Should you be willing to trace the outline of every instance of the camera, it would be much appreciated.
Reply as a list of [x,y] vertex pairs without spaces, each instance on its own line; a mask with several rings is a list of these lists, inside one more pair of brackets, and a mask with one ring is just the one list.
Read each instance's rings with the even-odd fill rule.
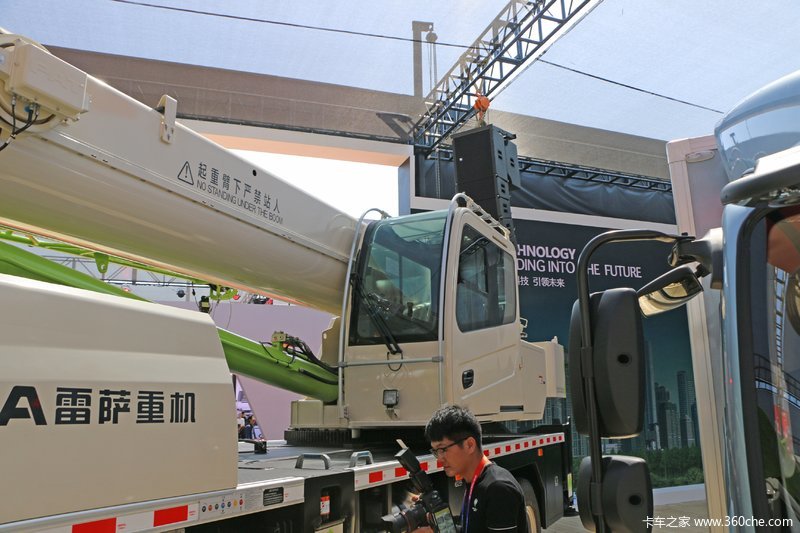
[[456,529],[448,503],[443,500],[439,492],[435,490],[432,482],[426,472],[422,470],[416,457],[410,449],[404,447],[394,457],[408,471],[410,479],[416,491],[420,495],[418,500],[410,507],[382,517],[382,523],[386,530],[395,533],[403,533],[412,531],[420,527],[429,526],[437,533],[456,533]]

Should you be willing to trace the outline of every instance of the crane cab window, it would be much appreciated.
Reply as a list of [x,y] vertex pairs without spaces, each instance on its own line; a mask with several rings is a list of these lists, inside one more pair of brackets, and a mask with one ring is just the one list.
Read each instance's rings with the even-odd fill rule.
[[465,332],[512,323],[516,318],[516,301],[515,268],[512,256],[501,249],[498,245],[469,225],[465,225],[460,244],[458,275],[456,294],[456,320],[461,331]]
[[353,284],[353,299],[349,341],[351,345],[382,344],[386,341],[384,332],[388,330],[398,343],[438,340],[438,302],[443,240],[447,212],[433,212],[374,222],[367,229]]

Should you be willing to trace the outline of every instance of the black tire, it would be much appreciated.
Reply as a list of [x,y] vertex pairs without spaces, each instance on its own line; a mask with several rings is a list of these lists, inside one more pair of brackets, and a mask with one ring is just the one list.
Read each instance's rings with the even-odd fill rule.
[[541,533],[541,517],[537,500],[533,487],[529,480],[523,478],[519,478],[518,481],[521,487],[525,499],[526,513],[528,520],[528,533]]

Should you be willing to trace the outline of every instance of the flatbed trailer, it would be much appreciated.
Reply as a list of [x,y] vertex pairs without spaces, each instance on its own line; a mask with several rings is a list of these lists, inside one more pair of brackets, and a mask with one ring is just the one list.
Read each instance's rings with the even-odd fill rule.
[[[408,489],[408,473],[394,458],[391,450],[360,451],[339,447],[301,447],[288,445],[284,442],[267,445],[267,455],[254,452],[252,444],[240,443],[238,467],[238,483],[235,489],[123,505],[24,521],[0,526],[0,532],[87,533],[161,531],[180,529],[193,532],[258,530],[280,533],[307,531],[341,532],[346,531],[373,531],[365,521],[379,517],[386,503],[393,501],[395,491],[405,494]],[[532,470],[554,478],[553,489],[544,493],[544,501],[537,504],[547,511],[541,515],[551,523],[560,517],[564,498],[571,493],[571,478],[561,479],[565,447],[568,443],[568,432],[556,432],[522,436],[495,437],[484,444],[484,455],[513,472]],[[441,462],[427,454],[417,457],[423,470],[432,476],[435,483],[458,509],[464,489],[445,477]],[[322,496],[328,497],[329,517],[322,519]]]

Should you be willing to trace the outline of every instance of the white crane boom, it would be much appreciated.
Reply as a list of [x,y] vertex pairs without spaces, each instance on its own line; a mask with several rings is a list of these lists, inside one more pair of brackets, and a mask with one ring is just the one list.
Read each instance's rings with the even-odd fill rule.
[[155,111],[59,59],[25,38],[0,34],[0,224],[149,264],[224,286],[261,293],[339,314],[347,263],[357,221],[352,218],[174,121],[177,102],[166,96]]

